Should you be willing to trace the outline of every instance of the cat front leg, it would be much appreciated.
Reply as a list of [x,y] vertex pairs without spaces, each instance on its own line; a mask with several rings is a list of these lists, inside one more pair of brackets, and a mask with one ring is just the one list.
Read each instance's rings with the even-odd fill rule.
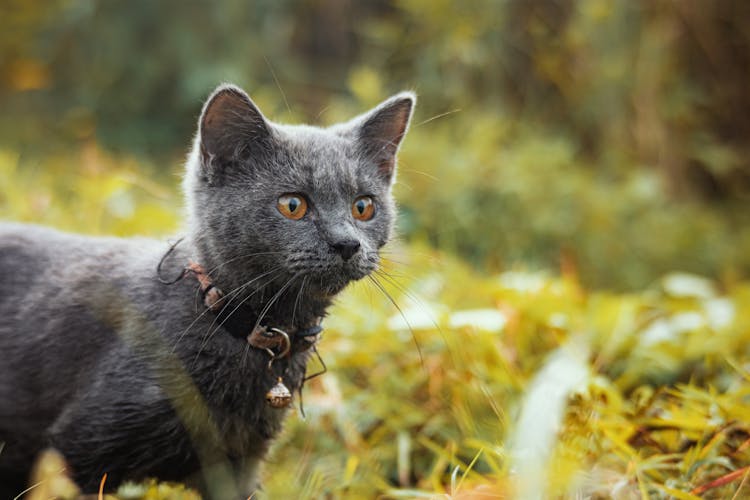
[[257,491],[261,489],[259,477],[260,460],[254,457],[252,458],[244,458],[234,461],[233,465],[241,498],[246,499],[256,494]]
[[246,500],[254,497],[260,489],[258,472],[260,460],[256,458],[240,458],[209,464],[203,464],[202,470],[184,481],[185,485],[199,492],[202,498],[206,500]]

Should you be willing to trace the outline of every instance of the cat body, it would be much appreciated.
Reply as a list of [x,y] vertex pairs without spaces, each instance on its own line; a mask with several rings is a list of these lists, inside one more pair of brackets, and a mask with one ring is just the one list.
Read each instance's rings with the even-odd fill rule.
[[[293,393],[301,387],[311,349],[296,349],[268,364],[273,354],[252,345],[223,321],[228,317],[247,325],[248,334],[260,325],[293,331],[318,323],[335,296],[351,281],[363,278],[378,266],[378,252],[392,232],[394,209],[391,194],[397,148],[407,129],[415,97],[403,92],[350,122],[325,129],[271,124],[241,89],[227,85],[219,87],[205,104],[184,179],[188,218],[186,238],[173,246],[157,240],[84,237],[22,224],[0,224],[0,272],[5,290],[0,296],[0,427],[0,496],[12,498],[25,487],[32,462],[40,450],[52,446],[63,454],[83,492],[95,492],[105,472],[108,490],[128,479],[155,478],[191,482],[213,498],[248,497],[257,487],[258,466],[289,410],[268,405],[265,394],[280,380]],[[200,281],[185,268],[191,263],[199,263],[223,296],[223,317],[203,304]]]

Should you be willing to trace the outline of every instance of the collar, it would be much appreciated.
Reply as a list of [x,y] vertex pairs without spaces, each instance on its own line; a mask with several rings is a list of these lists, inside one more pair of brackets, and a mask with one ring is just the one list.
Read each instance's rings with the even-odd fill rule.
[[[251,347],[267,351],[273,359],[279,359],[298,352],[305,351],[314,347],[320,338],[323,329],[321,325],[322,318],[318,317],[310,324],[303,327],[287,327],[283,325],[274,326],[257,324],[257,318],[255,313],[241,303],[237,305],[233,304],[231,300],[227,301],[222,291],[214,285],[208,273],[200,264],[190,261],[184,271],[193,275],[199,283],[202,301],[205,307],[216,315],[216,323],[236,338],[246,340]],[[254,328],[247,325],[256,325]]]

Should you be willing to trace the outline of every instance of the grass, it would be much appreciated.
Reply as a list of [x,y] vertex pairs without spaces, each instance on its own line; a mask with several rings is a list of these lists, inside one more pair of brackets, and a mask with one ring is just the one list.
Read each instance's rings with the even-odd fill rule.
[[[386,253],[386,266],[377,278],[398,305],[402,313],[367,279],[348,288],[330,315],[320,350],[330,371],[305,386],[305,418],[293,413],[273,448],[265,468],[264,498],[737,498],[750,496],[750,282],[719,282],[688,274],[671,273],[634,294],[584,290],[573,267],[561,275],[519,269],[483,276],[453,257],[419,245],[393,245]],[[49,167],[33,177],[18,170],[11,155],[5,154],[0,161],[0,172],[12,181],[0,187],[0,207],[4,217],[39,221],[71,229],[99,232],[162,234],[176,227],[175,191],[143,184],[127,163],[115,162],[106,169],[86,168],[79,177],[65,176],[65,186]],[[123,485],[117,498],[196,498],[178,485]],[[45,485],[36,489],[37,498],[53,496],[56,483],[71,488],[52,465],[40,473]],[[82,197],[63,196],[80,185],[91,187]]]
[[[581,290],[573,277],[561,278],[519,272],[481,278],[443,255],[439,265],[429,265],[409,248],[400,258],[413,260],[404,267],[417,276],[402,286],[421,297],[419,307],[403,306],[422,350],[422,359],[387,302],[365,287],[354,287],[332,316],[323,346],[332,372],[308,391],[308,421],[292,419],[272,455],[267,485],[270,498],[302,492],[301,498],[386,496],[471,498],[481,495],[517,498],[698,498],[729,498],[738,493],[750,460],[750,394],[747,367],[749,285],[740,283],[721,293],[711,283],[690,275],[672,275],[639,294],[619,295]],[[430,309],[438,327],[422,321],[419,309]],[[401,304],[410,301],[394,287],[390,290]]]

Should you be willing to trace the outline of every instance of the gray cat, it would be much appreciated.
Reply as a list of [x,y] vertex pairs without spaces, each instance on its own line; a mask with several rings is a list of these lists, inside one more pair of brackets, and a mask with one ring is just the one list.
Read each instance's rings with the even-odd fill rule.
[[315,347],[321,320],[336,294],[352,281],[363,278],[379,266],[378,250],[389,240],[394,220],[392,193],[398,147],[408,127],[416,97],[410,93],[399,93],[354,120],[328,128],[281,125],[268,121],[241,88],[223,84],[210,96],[202,111],[184,182],[188,213],[187,236],[172,247],[157,240],[81,237],[35,226],[0,224],[0,275],[4,280],[0,303],[0,473],[0,498],[12,498],[25,487],[33,460],[40,450],[51,446],[63,453],[73,476],[84,492],[95,492],[105,472],[110,491],[125,480],[152,477],[189,482],[213,498],[248,497],[257,487],[257,471],[272,439],[279,431],[292,394],[301,389],[308,360]]

